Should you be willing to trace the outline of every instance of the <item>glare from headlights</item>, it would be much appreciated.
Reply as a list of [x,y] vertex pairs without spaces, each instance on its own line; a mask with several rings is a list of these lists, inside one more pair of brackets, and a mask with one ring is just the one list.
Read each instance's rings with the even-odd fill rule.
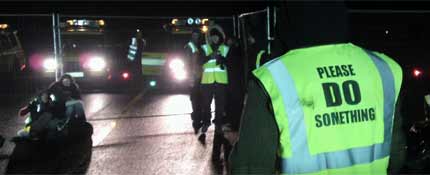
[[57,63],[54,58],[46,58],[43,62],[43,68],[48,72],[54,72],[57,68],[58,64],[57,66]]
[[185,65],[183,61],[180,59],[176,58],[172,60],[171,61],[169,64],[169,68],[173,70],[184,69],[184,65]]
[[90,58],[88,62],[88,68],[92,71],[99,71],[103,70],[106,66],[106,63],[104,59],[100,57],[92,57],[94,58]]
[[176,58],[174,59],[172,59],[169,64],[169,67],[171,71],[173,78],[179,81],[185,80],[187,77],[187,73],[185,69],[185,64],[182,59]]
[[185,70],[181,69],[182,70],[179,70],[175,72],[174,73],[174,77],[176,80],[180,80],[181,81],[187,78],[187,74]]

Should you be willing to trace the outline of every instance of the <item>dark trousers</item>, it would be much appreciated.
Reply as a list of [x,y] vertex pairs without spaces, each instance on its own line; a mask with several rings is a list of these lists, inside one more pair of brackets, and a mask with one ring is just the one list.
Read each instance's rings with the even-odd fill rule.
[[[46,130],[46,129],[50,127],[50,123],[52,121],[53,115],[49,112],[45,112],[39,116],[37,120],[33,121],[31,124],[30,135],[37,135],[41,133]],[[55,126],[51,126],[53,128],[51,129],[56,129]]]
[[219,160],[221,152],[221,147],[224,146],[224,153],[225,157],[228,156],[230,149],[231,151],[231,146],[228,141],[228,140],[224,138],[223,132],[222,130],[222,126],[224,122],[225,115],[226,95],[226,85],[220,84],[215,83],[215,84],[201,84],[202,97],[203,101],[202,102],[202,113],[203,129],[204,133],[210,125],[211,115],[211,104],[213,97],[215,100],[215,120],[214,118],[215,130],[212,154],[212,159]]
[[202,97],[200,89],[200,82],[198,81],[196,81],[191,89],[190,96],[190,98],[192,106],[192,111],[191,116],[193,128],[200,128],[202,125],[202,119],[201,114],[202,116],[202,110],[201,106],[202,102]]
[[225,115],[225,107],[226,101],[225,103],[226,95],[226,85],[220,84],[214,83],[216,84],[202,84],[201,86],[202,102],[202,117],[203,125],[209,127],[211,123],[210,121],[211,119],[211,104],[213,97],[215,100],[215,115],[214,124],[217,126],[221,126],[223,122],[223,119]]
[[[213,143],[212,158],[214,160],[220,160],[221,151],[221,147],[223,148],[224,154],[224,159],[227,163],[228,162],[228,158],[232,149],[233,146],[230,143],[224,136],[223,132],[222,131],[220,132],[215,131]],[[217,128],[216,129],[217,131]]]

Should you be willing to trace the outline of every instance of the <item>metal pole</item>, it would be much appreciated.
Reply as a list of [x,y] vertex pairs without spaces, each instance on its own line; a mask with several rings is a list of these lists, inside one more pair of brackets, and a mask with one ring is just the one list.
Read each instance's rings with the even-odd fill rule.
[[[54,57],[55,61],[57,64],[58,66],[58,57],[57,52],[58,54],[57,50],[58,52],[57,43],[57,35],[56,31],[57,33],[56,26],[56,14],[54,13],[52,13],[52,23],[53,39],[53,45]],[[60,77],[57,75],[59,75],[58,71],[58,67],[55,71],[55,81],[58,81]]]
[[233,15],[233,36],[236,37],[237,37],[237,30],[236,21],[236,17],[237,16]]
[[[243,56],[244,74],[244,82],[245,86],[244,87],[248,86],[247,85],[248,81],[248,68],[249,70],[248,61],[249,57],[248,52],[248,45],[247,38],[248,36],[246,31],[244,18],[239,18],[240,24],[241,29],[243,38],[242,37],[244,56]],[[245,87],[245,93],[246,93],[246,89]]]
[[270,56],[271,52],[271,47],[272,41],[276,40],[275,39],[274,36],[276,21],[276,11],[275,7],[272,7],[268,6],[267,9],[267,23],[266,21],[267,27],[267,40],[268,44],[267,48],[267,52]]
[[266,9],[266,22],[267,26],[266,24],[267,40],[267,54],[270,55],[271,53],[270,45],[271,41],[271,33],[270,29],[271,29],[270,23],[271,25],[270,10],[271,12],[269,5]]
[[63,64],[62,43],[61,37],[60,20],[60,15],[58,12],[56,16],[57,28],[57,35],[58,55],[57,59],[59,64],[58,65],[59,73],[61,77],[64,73],[63,68]]
[[240,22],[240,17],[238,16],[236,16],[236,20],[237,18],[236,23],[238,35],[238,39],[242,38],[241,37],[241,31],[240,33],[241,28],[240,25],[241,27]]

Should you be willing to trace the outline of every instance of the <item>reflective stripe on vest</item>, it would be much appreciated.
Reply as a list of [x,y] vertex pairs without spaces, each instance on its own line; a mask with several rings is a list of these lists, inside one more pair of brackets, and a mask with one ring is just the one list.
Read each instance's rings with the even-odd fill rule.
[[[218,49],[219,52],[220,50],[221,56],[226,57],[228,53],[230,48],[227,46],[223,44],[221,44]],[[207,56],[211,55],[213,51],[210,45],[205,44],[201,46],[203,47],[202,48],[205,53],[206,57]]]
[[[279,60],[271,63],[264,67],[270,74],[274,84],[268,87],[265,85],[266,91],[272,91],[279,96],[283,102],[283,109],[274,109],[276,115],[276,110],[285,110],[279,112],[285,114],[288,125],[287,129],[290,135],[291,151],[291,155],[287,158],[281,156],[281,172],[288,174],[318,173],[325,170],[347,168],[357,165],[368,164],[388,157],[390,149],[392,128],[392,120],[396,97],[397,95],[395,85],[394,77],[388,64],[381,58],[371,52],[366,52],[375,65],[381,78],[383,91],[384,102],[383,106],[384,128],[384,138],[382,143],[374,144],[367,146],[359,147],[343,150],[320,153],[311,155],[309,150],[305,119],[305,115],[299,94],[293,78],[286,67],[283,62]],[[288,148],[279,148],[283,150]],[[257,78],[261,78],[256,74]]]
[[[203,66],[203,73],[201,81],[201,84],[210,84],[215,83],[226,84],[228,83],[228,79],[226,67],[223,68],[225,69],[221,69],[221,66],[216,64],[216,59],[209,59]],[[223,44],[219,46],[218,51],[219,51],[221,56],[225,58],[227,55],[229,51],[229,47]],[[205,44],[201,46],[206,56],[210,56],[213,52],[213,51],[210,45]]]
[[217,67],[218,68],[208,68],[203,71],[205,72],[226,72],[225,68],[224,70],[223,70]]
[[216,59],[212,59],[208,60],[207,64],[208,63],[216,63]]
[[187,43],[188,47],[190,48],[192,53],[196,53],[197,52],[197,48],[194,43],[192,43],[191,41]]

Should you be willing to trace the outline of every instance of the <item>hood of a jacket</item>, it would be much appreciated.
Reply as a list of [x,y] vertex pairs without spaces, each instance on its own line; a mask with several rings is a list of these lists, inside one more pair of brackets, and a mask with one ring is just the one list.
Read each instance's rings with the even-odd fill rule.
[[288,50],[300,48],[309,47],[320,45],[349,42],[349,23],[347,9],[343,1],[335,2],[313,2],[309,1],[301,2],[296,2],[294,1],[289,3],[288,2],[281,6],[278,15],[277,27],[275,32],[283,44],[286,45],[284,49]]

